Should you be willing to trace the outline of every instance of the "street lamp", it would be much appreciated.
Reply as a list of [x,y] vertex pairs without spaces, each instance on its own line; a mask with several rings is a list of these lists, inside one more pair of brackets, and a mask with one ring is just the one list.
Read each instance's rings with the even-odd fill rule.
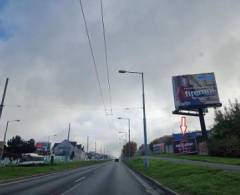
[[129,161],[131,156],[130,155],[130,119],[128,118],[118,117],[119,120],[127,120],[128,122],[128,133],[129,137],[128,135],[129,140],[128,149],[128,155]]
[[14,122],[20,122],[20,120],[9,120],[11,121],[7,121],[5,132],[4,134],[3,147],[1,154],[0,160],[2,160],[4,152],[4,148],[6,139],[6,136],[8,128],[9,123]]
[[127,71],[125,70],[119,70],[119,73],[127,73]]
[[144,80],[144,73],[142,72],[136,72],[124,70],[120,70],[117,72],[122,73],[129,73],[141,75],[142,83],[142,95],[143,111],[143,121],[144,137],[144,158],[145,156],[144,161],[144,167],[147,168],[148,168],[149,164],[149,162],[147,158],[148,151],[147,144],[147,129],[146,120],[145,103],[145,97]]
[[52,152],[51,151],[50,141],[50,137],[56,137],[58,135],[56,134],[52,134],[54,135],[49,135],[48,138],[48,148],[50,153],[49,154],[50,156]]

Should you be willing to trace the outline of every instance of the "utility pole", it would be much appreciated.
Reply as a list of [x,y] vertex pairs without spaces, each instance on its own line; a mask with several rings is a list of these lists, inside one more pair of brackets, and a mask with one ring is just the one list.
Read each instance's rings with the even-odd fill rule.
[[144,81],[144,75],[145,74],[141,73],[142,79],[142,93],[143,109],[143,119],[144,135],[144,157],[145,155],[144,161],[144,165],[145,169],[149,167],[149,162],[147,158],[148,152],[147,137],[147,129],[146,118],[145,103],[145,96]]
[[70,134],[71,124],[69,123],[68,136],[67,140],[69,141],[70,138]]
[[0,120],[1,118],[3,109],[4,103],[5,98],[8,84],[9,78],[7,78],[5,84],[4,90],[1,103],[0,106]]
[[96,144],[96,140],[95,142],[95,154],[97,150],[97,149],[96,146],[97,148]]
[[89,150],[89,136],[87,136],[87,154]]

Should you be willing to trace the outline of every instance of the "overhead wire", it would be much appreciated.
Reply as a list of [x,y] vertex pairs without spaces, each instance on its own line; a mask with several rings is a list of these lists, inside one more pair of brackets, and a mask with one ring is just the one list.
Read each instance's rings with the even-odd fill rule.
[[106,115],[107,113],[107,108],[105,103],[104,98],[102,87],[99,74],[98,71],[96,62],[93,50],[93,47],[91,41],[89,32],[86,19],[83,7],[82,2],[83,1],[79,0],[81,11],[83,17],[85,29],[86,34],[88,39],[88,43],[89,45],[90,51],[94,66],[94,68],[97,80],[99,90],[102,103],[104,107],[105,113]]
[[[93,48],[89,32],[87,22],[85,15],[85,13],[83,7],[82,0],[79,0],[80,5],[83,18],[84,22],[85,29],[87,36],[90,50],[94,66],[95,73],[97,78],[98,86],[100,93],[101,98],[104,108],[105,112],[105,116],[109,116],[108,112],[107,111],[107,107],[105,103],[104,98],[102,87],[99,74],[98,71],[96,61],[94,54]],[[107,75],[109,95],[110,104],[111,116],[112,114],[112,106],[111,93],[111,89],[109,72],[108,59],[107,48],[105,32],[104,20],[103,17],[103,12],[102,1],[101,3],[101,12],[103,28],[104,46],[105,56],[107,71]],[[111,129],[111,126],[107,118],[106,117],[106,122],[109,129]]]
[[[104,50],[105,62],[107,77],[108,91],[109,99],[110,111],[110,115],[108,112],[107,116],[113,116],[112,99],[112,94],[110,78],[110,71],[108,59],[108,52],[106,36],[105,24],[104,19],[104,15],[103,2],[104,1],[100,0],[101,17],[102,26],[102,30],[104,46]],[[113,129],[113,118],[111,118],[110,121],[108,119],[107,122],[109,129]]]
[[111,92],[110,75],[109,67],[108,58],[108,50],[107,48],[106,33],[105,27],[104,16],[103,4],[102,0],[100,0],[101,14],[102,28],[103,36],[104,46],[105,62],[107,75],[108,91],[109,96],[110,110],[111,116],[112,114],[112,97]]

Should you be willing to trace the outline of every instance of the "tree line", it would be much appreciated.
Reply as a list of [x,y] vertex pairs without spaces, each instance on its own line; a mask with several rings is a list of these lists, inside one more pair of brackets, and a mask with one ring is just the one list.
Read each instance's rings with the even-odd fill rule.
[[224,108],[223,110],[216,110],[215,113],[215,122],[211,132],[208,145],[209,147],[209,151],[211,155],[221,156],[236,157],[240,157],[240,104],[236,99],[235,102],[233,102],[229,101],[229,106]]
[[14,137],[7,141],[7,145],[4,145],[4,151],[3,158],[6,157],[7,157],[12,160],[18,159],[21,158],[22,154],[26,153],[30,153],[35,152],[36,148],[35,145],[35,141],[34,139],[26,140],[26,141],[19,136],[18,135]]

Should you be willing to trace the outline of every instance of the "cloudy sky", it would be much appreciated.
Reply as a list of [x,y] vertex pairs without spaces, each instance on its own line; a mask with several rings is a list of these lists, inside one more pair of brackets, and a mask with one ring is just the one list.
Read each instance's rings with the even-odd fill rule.
[[[0,124],[0,137],[2,138],[7,120],[20,119],[21,123],[10,123],[7,139],[17,134],[26,139],[33,138],[38,141],[46,141],[51,134],[50,140],[55,142],[63,140],[67,135],[68,122],[72,122],[71,140],[86,144],[87,135],[90,137],[90,150],[94,149],[95,140],[99,150],[104,147],[108,152],[117,155],[120,151],[120,145],[124,140],[124,135],[119,135],[118,131],[127,131],[127,122],[115,119],[120,116],[131,118],[132,126],[132,139],[141,144],[143,140],[142,115],[141,108],[141,91],[140,78],[136,75],[117,74],[118,69],[126,69],[134,71],[143,71],[145,76],[148,136],[149,141],[157,137],[179,131],[180,116],[172,115],[174,108],[171,79],[173,75],[187,74],[207,72],[215,72],[220,98],[223,105],[227,105],[229,100],[240,99],[240,64],[240,2],[236,0],[171,0],[103,0],[105,26],[108,49],[112,95],[113,116],[106,116],[101,99],[81,13],[79,0],[0,0],[0,89],[3,90],[6,77],[10,78],[4,110]],[[103,90],[105,104],[109,109],[109,103],[101,19],[100,0],[82,0]],[[188,118],[189,130],[201,129],[197,118]],[[213,124],[214,112],[210,109],[205,120],[209,129]],[[131,110],[124,110],[128,106]]]

